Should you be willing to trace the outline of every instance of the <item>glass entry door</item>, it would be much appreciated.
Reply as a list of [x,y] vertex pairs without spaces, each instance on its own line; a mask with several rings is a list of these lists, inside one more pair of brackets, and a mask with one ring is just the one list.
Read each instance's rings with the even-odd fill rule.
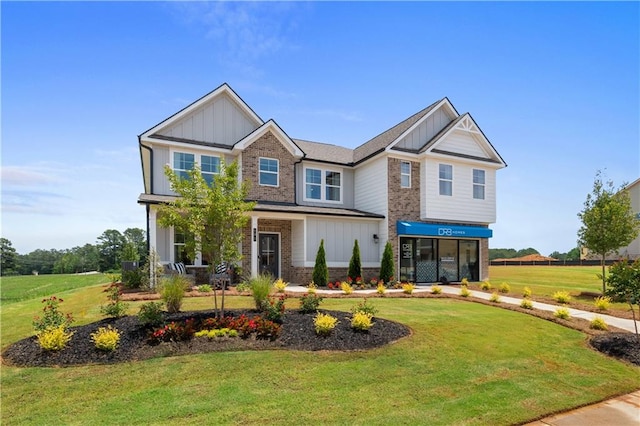
[[261,274],[270,274],[275,278],[280,278],[279,265],[279,245],[278,247],[279,238],[279,234],[269,234],[261,233],[259,236],[259,270]]
[[439,275],[438,280],[445,282],[458,281],[458,240],[453,240],[441,239],[438,244],[439,248],[438,254],[439,258]]

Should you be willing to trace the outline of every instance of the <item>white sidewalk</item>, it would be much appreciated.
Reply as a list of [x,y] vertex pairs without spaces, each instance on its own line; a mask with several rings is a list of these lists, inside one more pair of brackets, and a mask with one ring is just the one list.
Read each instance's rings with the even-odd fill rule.
[[[603,319],[608,325],[631,332],[635,333],[634,321],[630,319],[625,319],[603,314],[569,308],[569,312],[572,317],[585,319],[589,321],[593,320],[596,316]],[[547,304],[533,301],[533,308],[541,310],[554,312],[560,307],[557,305]],[[500,303],[519,305],[523,299],[500,295]],[[439,285],[443,293],[460,295],[460,288],[447,285]],[[296,293],[304,293],[308,291],[308,287],[293,285],[289,285],[285,290]],[[492,294],[479,291],[470,290],[472,296],[480,299],[489,300]],[[376,289],[368,289],[366,290],[355,290],[353,294],[365,296],[369,294],[376,294]],[[416,286],[413,293],[427,292],[431,293],[431,286]],[[339,290],[331,290],[319,289],[315,291],[319,294],[328,294],[343,293]],[[399,293],[403,291],[399,289],[387,289],[386,292],[391,293],[395,292]],[[640,322],[637,327],[640,329]]]

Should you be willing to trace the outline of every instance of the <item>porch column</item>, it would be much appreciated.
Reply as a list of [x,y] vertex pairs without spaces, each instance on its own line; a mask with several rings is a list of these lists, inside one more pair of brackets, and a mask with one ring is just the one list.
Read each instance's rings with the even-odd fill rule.
[[251,216],[251,249],[250,253],[251,257],[251,276],[255,278],[258,274],[258,220],[257,216]]
[[150,251],[157,251],[157,211],[155,208],[151,207],[148,214],[148,231],[149,247]]

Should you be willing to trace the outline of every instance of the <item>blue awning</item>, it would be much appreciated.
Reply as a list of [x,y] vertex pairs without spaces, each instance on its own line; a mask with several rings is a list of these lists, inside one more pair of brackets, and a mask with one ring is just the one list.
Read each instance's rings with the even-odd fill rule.
[[401,235],[416,236],[433,236],[447,238],[492,238],[492,230],[488,228],[476,226],[437,224],[433,224],[417,222],[397,221],[397,233],[400,237]]

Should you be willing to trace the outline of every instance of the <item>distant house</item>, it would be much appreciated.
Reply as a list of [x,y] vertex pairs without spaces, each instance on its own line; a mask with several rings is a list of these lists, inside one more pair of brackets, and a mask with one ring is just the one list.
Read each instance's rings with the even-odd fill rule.
[[354,149],[292,138],[272,119],[264,121],[225,83],[218,88],[138,136],[145,189],[137,202],[146,206],[149,244],[165,263],[183,261],[196,267],[204,264],[203,258],[186,259],[183,252],[184,236],[171,229],[158,227],[157,205],[176,199],[162,170],[166,163],[180,174],[199,164],[206,179],[217,173],[221,158],[228,162],[239,161],[242,179],[250,182],[249,198],[257,202],[244,233],[241,268],[245,276],[268,272],[287,281],[302,284],[310,282],[318,246],[323,239],[331,280],[345,279],[354,241],[358,239],[365,278],[377,277],[385,242],[390,241],[394,251],[397,279],[423,283],[466,279],[479,280],[488,278],[488,239],[493,235],[489,225],[496,221],[496,171],[507,166],[469,113],[459,114],[447,98],[441,99]]

